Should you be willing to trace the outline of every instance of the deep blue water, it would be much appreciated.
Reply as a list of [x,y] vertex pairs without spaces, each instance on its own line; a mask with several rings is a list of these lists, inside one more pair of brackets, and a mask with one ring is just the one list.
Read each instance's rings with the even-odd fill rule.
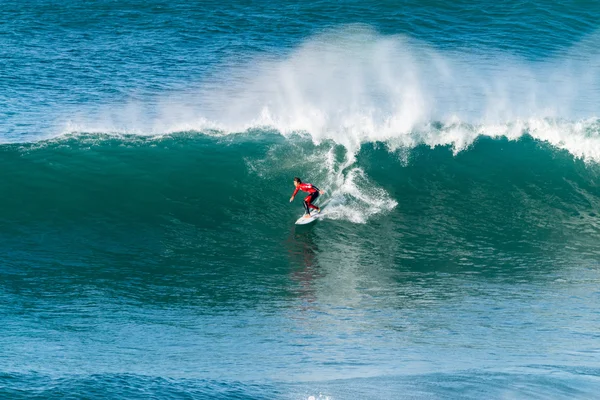
[[[295,2],[61,1],[1,1],[0,12],[0,398],[250,398],[255,399],[453,398],[595,398],[600,390],[600,245],[600,60],[600,3],[591,1],[529,2]],[[302,212],[300,196],[290,205],[294,175],[325,189],[323,217],[312,226],[293,225]]]

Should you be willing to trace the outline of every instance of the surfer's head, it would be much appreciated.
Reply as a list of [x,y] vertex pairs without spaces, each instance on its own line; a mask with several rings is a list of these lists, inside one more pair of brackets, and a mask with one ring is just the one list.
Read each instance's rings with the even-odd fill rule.
[[295,177],[294,180],[294,186],[297,186],[301,184],[302,182],[300,178],[299,177]]

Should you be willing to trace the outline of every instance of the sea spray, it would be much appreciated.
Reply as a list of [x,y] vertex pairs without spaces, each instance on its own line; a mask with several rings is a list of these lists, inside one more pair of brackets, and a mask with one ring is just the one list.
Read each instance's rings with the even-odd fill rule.
[[458,151],[466,148],[480,136],[505,136],[515,140],[525,133],[586,159],[598,160],[597,107],[600,102],[600,93],[594,88],[600,73],[594,66],[599,54],[589,51],[598,40],[598,35],[590,35],[568,52],[533,61],[497,52],[483,54],[470,50],[461,51],[440,49],[404,35],[382,35],[366,25],[349,25],[314,36],[283,56],[255,56],[252,60],[227,66],[210,80],[204,79],[197,89],[161,94],[148,103],[137,101],[124,108],[107,106],[85,115],[85,108],[71,118],[65,132],[122,132],[150,135],[187,131],[221,134],[239,133],[254,129],[271,129],[285,136],[301,133],[309,135],[315,144],[331,139],[355,154],[362,144],[376,141],[390,143],[393,148],[401,147],[451,145]]

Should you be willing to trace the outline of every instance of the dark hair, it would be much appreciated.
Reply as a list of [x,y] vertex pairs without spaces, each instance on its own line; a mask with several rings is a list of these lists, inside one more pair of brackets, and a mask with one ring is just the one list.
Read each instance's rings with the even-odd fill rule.
[[294,180],[294,182],[302,183],[301,179],[299,177],[295,177]]

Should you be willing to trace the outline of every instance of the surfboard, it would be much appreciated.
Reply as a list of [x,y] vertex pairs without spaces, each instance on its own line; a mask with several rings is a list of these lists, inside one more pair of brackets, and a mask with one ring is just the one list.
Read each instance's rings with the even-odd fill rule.
[[318,213],[314,212],[316,213],[312,213],[310,217],[306,218],[305,217],[304,215],[298,219],[295,223],[297,225],[303,225],[308,224],[318,219],[321,215],[322,214]]
[[323,211],[325,207],[329,202],[332,199],[328,199],[321,203],[320,206],[320,211],[319,213],[313,212],[309,218],[304,218],[304,215],[298,219],[295,223],[297,225],[305,225],[310,223],[316,220],[323,215]]

